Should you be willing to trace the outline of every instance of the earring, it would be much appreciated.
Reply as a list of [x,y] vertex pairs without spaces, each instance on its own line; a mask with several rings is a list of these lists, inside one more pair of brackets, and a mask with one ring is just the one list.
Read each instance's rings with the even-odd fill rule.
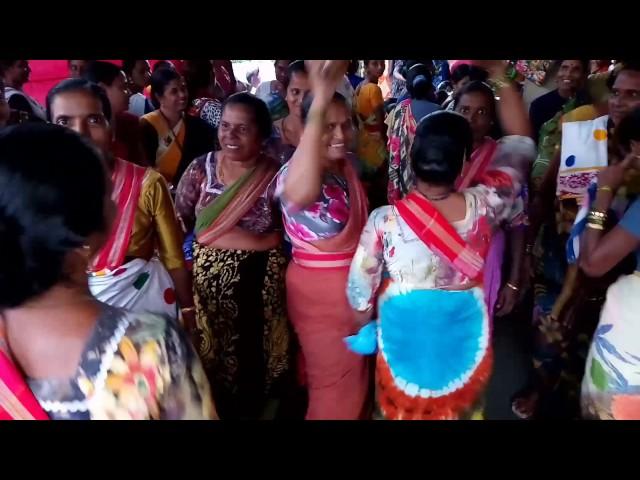
[[86,259],[88,260],[90,256],[91,252],[91,246],[87,244],[83,244],[85,245],[82,245],[82,249],[79,253]]

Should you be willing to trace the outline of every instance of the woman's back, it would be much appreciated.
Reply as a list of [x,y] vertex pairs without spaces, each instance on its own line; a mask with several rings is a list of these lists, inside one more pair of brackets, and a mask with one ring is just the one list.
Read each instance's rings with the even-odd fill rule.
[[[399,214],[395,206],[384,206],[373,211],[360,243],[365,244],[363,240],[367,236],[366,249],[367,255],[378,258],[384,262],[384,267],[393,281],[408,287],[429,289],[452,287],[469,282],[467,278],[441,257],[427,247]],[[450,209],[451,215],[441,210],[444,216],[454,220],[450,222],[459,235],[467,242],[481,251],[485,250],[493,229],[500,221],[503,214],[501,209],[497,209],[492,197],[494,191],[482,186],[466,190],[463,196],[456,198]],[[363,264],[363,271],[369,266],[366,260]],[[459,199],[463,205],[457,205]]]
[[171,319],[151,314],[136,314],[103,304],[101,312],[87,341],[74,374],[67,378],[57,378],[27,379],[28,384],[42,407],[52,419],[133,419],[138,420],[161,419],[213,419],[216,415],[208,385],[199,361],[185,334]]
[[[7,129],[0,134],[0,221],[0,246],[6,256],[0,264],[0,384],[3,388],[0,397],[0,418],[153,419],[216,418],[215,410],[199,359],[178,324],[161,316],[133,313],[101,303],[91,295],[87,274],[88,267],[107,242],[117,208],[111,199],[103,161],[97,149],[68,128],[46,124],[26,124]],[[144,272],[133,282],[136,290],[154,281]],[[172,291],[166,290],[165,297],[173,296]],[[100,128],[98,120],[92,128]]]

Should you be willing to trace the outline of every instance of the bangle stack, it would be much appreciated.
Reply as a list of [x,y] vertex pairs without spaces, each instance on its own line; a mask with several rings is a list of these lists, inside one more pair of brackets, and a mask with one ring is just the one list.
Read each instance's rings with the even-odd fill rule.
[[587,228],[598,230],[602,231],[606,222],[607,216],[606,212],[603,212],[595,210],[591,210],[587,217]]

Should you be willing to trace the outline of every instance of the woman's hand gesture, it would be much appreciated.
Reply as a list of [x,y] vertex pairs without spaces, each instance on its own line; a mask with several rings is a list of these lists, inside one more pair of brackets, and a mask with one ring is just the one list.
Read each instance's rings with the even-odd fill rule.
[[323,103],[329,103],[331,100],[339,84],[343,79],[349,64],[349,60],[307,60],[305,63],[307,69],[312,92],[315,99]]

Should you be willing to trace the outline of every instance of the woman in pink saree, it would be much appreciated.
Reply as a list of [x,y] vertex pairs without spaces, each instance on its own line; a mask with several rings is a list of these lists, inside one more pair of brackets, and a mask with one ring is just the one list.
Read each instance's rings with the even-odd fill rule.
[[309,401],[306,419],[359,419],[363,412],[368,389],[368,372],[366,360],[347,349],[342,339],[356,331],[356,324],[346,294],[348,271],[367,217],[366,193],[359,181],[347,148],[353,136],[352,118],[344,97],[335,93],[338,82],[343,79],[349,61],[307,61],[313,95],[305,98],[302,111],[305,127],[299,144],[291,160],[283,166],[277,177],[276,196],[280,199],[285,229],[293,247],[292,256],[286,275],[288,313],[299,339],[305,362]]

